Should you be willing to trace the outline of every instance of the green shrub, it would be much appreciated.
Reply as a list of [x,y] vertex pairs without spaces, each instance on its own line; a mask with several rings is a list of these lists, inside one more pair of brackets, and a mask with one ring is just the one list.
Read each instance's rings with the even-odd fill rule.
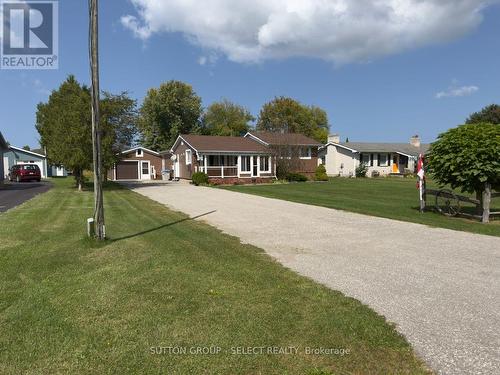
[[197,186],[205,184],[208,184],[209,180],[209,179],[208,175],[202,172],[197,172],[192,175],[192,183]]
[[315,175],[315,180],[318,181],[328,181],[328,177],[327,175],[325,166],[321,164],[316,168]]
[[291,182],[304,182],[308,181],[308,178],[304,175],[297,173],[288,173],[286,176],[286,180],[287,180]]
[[368,167],[368,166],[363,163],[362,163],[356,168],[355,173],[356,177],[359,178],[363,178],[367,177]]

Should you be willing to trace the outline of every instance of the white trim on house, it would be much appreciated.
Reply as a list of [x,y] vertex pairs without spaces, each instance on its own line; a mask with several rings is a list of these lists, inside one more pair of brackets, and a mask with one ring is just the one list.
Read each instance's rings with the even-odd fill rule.
[[[139,160],[139,179],[142,180],[151,180],[151,173],[152,175],[151,166],[151,162],[148,160]],[[147,163],[147,174],[144,174],[143,171],[143,163]]]
[[30,151],[20,148],[13,146],[9,146],[9,149],[13,149],[13,150],[30,154],[39,157],[47,159],[46,155],[39,154],[34,152]]
[[[259,174],[262,173],[271,173],[271,164],[272,166],[271,156],[261,155],[259,157]],[[260,161],[261,163],[261,158],[266,158],[267,156],[268,168],[265,170],[261,170],[262,163],[261,165]]]
[[[299,159],[304,160],[311,160],[312,158],[312,148],[310,145],[309,147],[305,146],[301,146],[299,150]],[[300,156],[304,147],[307,147],[307,153],[309,155],[305,156]]]
[[319,147],[319,149],[323,149],[328,147],[329,146],[341,147],[341,148],[345,149],[354,153],[358,153],[358,151],[354,149],[348,147],[341,144],[332,142],[329,142],[323,146]]
[[249,136],[255,140],[256,141],[262,144],[262,145],[269,146],[269,143],[266,142],[249,132],[247,132],[244,136],[245,139],[248,135]]
[[179,135],[176,140],[172,146],[169,152],[173,154],[177,144],[180,139],[184,142],[192,149],[198,154],[198,150],[194,147],[188,142],[180,135]]
[[186,151],[185,149],[185,158],[186,156],[185,164],[187,165],[191,165],[192,163],[192,151],[191,149],[187,149]]
[[[160,156],[160,153],[157,152],[146,148],[141,146],[139,146],[128,150],[122,151],[121,154],[126,154],[131,152],[136,151],[139,149],[146,151],[157,156]],[[137,157],[137,154],[136,155]]]
[[393,153],[399,154],[405,156],[409,158],[415,159],[415,157],[414,156],[401,152],[397,151]]

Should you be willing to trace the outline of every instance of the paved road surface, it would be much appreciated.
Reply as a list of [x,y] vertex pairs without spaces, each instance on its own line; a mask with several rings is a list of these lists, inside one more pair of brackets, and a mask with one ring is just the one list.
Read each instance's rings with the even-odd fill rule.
[[37,195],[43,193],[47,191],[51,188],[51,184],[47,182],[23,182],[21,183],[6,183],[4,186],[0,186],[0,212],[4,212],[25,202],[26,201],[31,199]]
[[192,216],[217,211],[200,219],[230,234],[240,237],[242,241],[262,248],[286,266],[321,283],[362,301],[397,325],[398,330],[406,336],[421,357],[436,371],[443,374],[500,374],[500,238],[426,227],[421,225],[368,216],[210,188],[196,187],[180,183],[163,184],[129,186],[136,191],[174,209]]

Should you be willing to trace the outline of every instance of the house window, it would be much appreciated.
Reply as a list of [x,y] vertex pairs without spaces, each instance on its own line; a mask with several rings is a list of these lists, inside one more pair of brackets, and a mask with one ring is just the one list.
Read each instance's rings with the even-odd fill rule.
[[369,154],[361,154],[361,163],[367,166],[369,166],[371,161],[371,155]]
[[251,172],[251,161],[250,156],[242,156],[241,159],[241,171],[244,172]]
[[220,166],[222,165],[221,156],[219,155],[209,155],[208,161],[208,165],[211,166]]
[[302,159],[311,159],[312,152],[311,147],[301,147],[299,150],[299,157]]
[[226,157],[227,159],[227,166],[232,167],[237,166],[237,156],[230,155]]
[[389,164],[389,154],[378,154],[378,166],[383,167],[387,167]]
[[191,150],[186,150],[185,155],[186,153],[186,165],[190,165],[192,162],[192,154]]
[[267,156],[260,156],[260,172],[270,172],[270,166],[269,157]]
[[142,174],[144,175],[148,175],[149,173],[149,163],[147,162],[142,162]]
[[143,150],[141,149],[137,149],[136,152],[136,156],[138,157],[142,157],[143,155]]

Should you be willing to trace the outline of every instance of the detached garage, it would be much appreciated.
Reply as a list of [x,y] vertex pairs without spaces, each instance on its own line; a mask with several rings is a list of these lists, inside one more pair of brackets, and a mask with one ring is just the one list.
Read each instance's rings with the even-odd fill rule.
[[115,181],[124,180],[152,180],[161,179],[162,163],[162,156],[157,152],[141,147],[137,147],[120,153],[122,160],[116,163],[113,169],[108,174],[108,178]]
[[28,151],[18,147],[10,146],[4,154],[3,159],[3,165],[4,173],[8,174],[11,167],[18,164],[33,164],[39,167],[41,172],[42,178],[47,178],[47,161],[46,156],[32,151]]

